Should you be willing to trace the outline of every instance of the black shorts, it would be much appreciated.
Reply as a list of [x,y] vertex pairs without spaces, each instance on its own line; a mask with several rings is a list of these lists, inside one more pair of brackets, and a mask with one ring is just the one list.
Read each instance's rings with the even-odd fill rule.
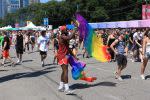
[[58,44],[54,44],[54,49],[57,50],[59,49],[59,45]]
[[127,63],[127,59],[125,55],[119,54],[117,56],[116,54],[116,59],[118,66],[122,67],[126,67]]
[[16,48],[16,53],[21,54],[23,54],[23,50],[24,52],[23,48]]
[[40,55],[47,55],[47,52],[43,51],[40,51]]

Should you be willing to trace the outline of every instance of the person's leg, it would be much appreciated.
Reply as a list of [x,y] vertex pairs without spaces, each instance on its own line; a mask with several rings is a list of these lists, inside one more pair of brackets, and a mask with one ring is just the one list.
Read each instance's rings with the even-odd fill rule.
[[139,51],[139,57],[141,61],[142,63],[143,61],[142,50],[142,48],[140,48]]
[[62,64],[64,65],[61,65],[62,70],[61,81],[64,82],[65,91],[69,90],[68,79],[68,65]]
[[141,66],[141,78],[144,79],[145,79],[145,78],[144,74],[145,70],[148,60],[149,59],[145,58],[144,57],[143,62]]
[[20,59],[19,57],[21,63],[22,61],[22,54],[20,54]]
[[20,56],[18,52],[16,53],[17,57],[17,63],[21,62],[20,61],[19,57],[20,59]]
[[61,79],[58,90],[61,92],[65,91],[64,90],[64,65],[61,65],[62,71],[61,75]]
[[27,49],[29,53],[29,43],[27,43]]
[[123,66],[122,67],[123,63],[122,65],[123,60],[122,55],[121,56],[120,54],[116,56],[117,66],[118,66],[115,74],[116,74],[116,78],[120,80],[122,80],[121,75],[122,68]]
[[54,55],[53,64],[55,64],[55,60],[57,59],[57,52],[58,51],[54,50]]
[[6,59],[7,58],[3,57],[2,66],[4,66]]

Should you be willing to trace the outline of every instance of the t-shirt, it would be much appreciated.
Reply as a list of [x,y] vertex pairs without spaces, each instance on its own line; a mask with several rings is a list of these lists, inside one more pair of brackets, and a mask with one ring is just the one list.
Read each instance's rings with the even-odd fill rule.
[[122,40],[118,40],[118,42],[116,46],[116,48],[119,54],[124,54],[125,50],[125,42]]
[[4,36],[0,36],[0,46],[2,46],[2,43],[4,39]]
[[19,48],[23,49],[23,35],[17,35],[16,40],[16,47]]
[[40,36],[38,39],[38,44],[40,45],[39,49],[40,51],[44,51],[44,52],[48,51],[48,45],[47,45],[49,41],[49,38],[46,36],[42,37],[44,36]]
[[5,48],[3,49],[5,50],[9,50],[10,48],[10,42],[9,37],[5,36],[7,37],[4,37],[4,41],[2,43],[2,47],[4,47],[4,43],[7,42],[7,44]]

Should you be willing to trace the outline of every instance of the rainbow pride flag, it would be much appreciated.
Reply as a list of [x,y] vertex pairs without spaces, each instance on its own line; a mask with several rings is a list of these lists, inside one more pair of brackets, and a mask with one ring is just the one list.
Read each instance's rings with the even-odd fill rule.
[[87,77],[85,72],[84,69],[86,66],[87,65],[83,62],[81,62],[75,59],[73,56],[69,55],[68,56],[70,66],[71,64],[72,70],[71,68],[72,78],[75,80],[79,80],[77,79],[82,80],[88,82],[93,82],[98,78],[94,77]]
[[80,39],[83,39],[84,43],[84,46],[89,55],[93,57],[97,60],[101,62],[107,62],[111,60],[111,57],[107,50],[108,47],[104,45],[103,44],[102,38],[96,34],[92,28],[88,23],[80,14],[77,13],[75,14],[77,22],[79,23],[78,28],[78,29],[80,33]]

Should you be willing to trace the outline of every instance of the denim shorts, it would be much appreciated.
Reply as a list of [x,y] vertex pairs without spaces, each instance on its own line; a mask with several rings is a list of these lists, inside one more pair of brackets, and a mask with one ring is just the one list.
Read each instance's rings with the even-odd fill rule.
[[145,55],[146,58],[149,59],[150,59],[150,52],[146,52]]

